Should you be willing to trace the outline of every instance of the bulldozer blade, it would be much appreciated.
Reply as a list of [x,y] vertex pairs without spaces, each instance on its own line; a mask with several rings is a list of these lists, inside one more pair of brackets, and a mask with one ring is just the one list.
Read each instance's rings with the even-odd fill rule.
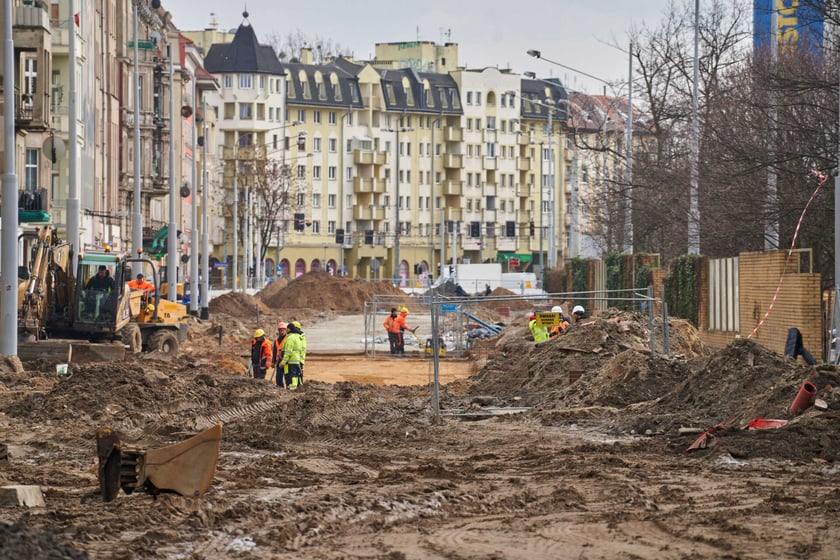
[[120,478],[121,460],[120,441],[116,434],[109,428],[97,429],[97,451],[99,462],[99,467],[98,476],[103,499],[106,503],[112,501],[117,495],[120,488]]
[[208,490],[214,477],[220,452],[222,425],[218,424],[182,442],[158,449],[151,449],[146,452],[144,464],[144,478],[159,490],[169,490],[188,497],[198,497]]

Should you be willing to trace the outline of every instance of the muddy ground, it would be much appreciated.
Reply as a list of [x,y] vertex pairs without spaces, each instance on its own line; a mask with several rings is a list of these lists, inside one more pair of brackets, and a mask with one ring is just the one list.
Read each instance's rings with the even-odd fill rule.
[[[324,338],[341,338],[346,330],[317,329],[343,313],[358,313],[362,289],[322,275],[308,275],[245,303],[243,295],[220,298],[210,321],[194,323],[181,357],[170,362],[148,354],[119,363],[73,365],[66,376],[39,364],[0,364],[0,441],[8,459],[0,451],[0,484],[30,484],[42,487],[46,508],[0,507],[0,558],[330,559],[835,558],[840,548],[838,462],[840,432],[840,375],[834,367],[809,368],[743,339],[717,351],[704,347],[689,324],[671,321],[671,357],[661,356],[661,324],[655,332],[658,352],[651,358],[646,318],[614,312],[603,314],[538,348],[529,342],[522,312],[503,318],[495,301],[483,302],[487,320],[511,323],[500,336],[474,344],[467,359],[474,367],[441,388],[441,416],[434,414],[426,384],[379,384],[430,369],[422,358],[354,358],[372,376],[356,383],[329,377],[340,365],[309,356],[304,389],[291,393],[242,375],[243,353],[254,326],[296,318]],[[214,484],[202,498],[134,493],[104,504],[98,490],[94,435],[98,427],[111,426],[128,442],[155,447],[177,442],[219,421],[224,422],[222,448]],[[791,418],[789,406],[805,380],[813,381],[825,406]],[[790,420],[778,430],[742,430],[754,418]],[[328,341],[311,339],[309,344],[328,350]]]

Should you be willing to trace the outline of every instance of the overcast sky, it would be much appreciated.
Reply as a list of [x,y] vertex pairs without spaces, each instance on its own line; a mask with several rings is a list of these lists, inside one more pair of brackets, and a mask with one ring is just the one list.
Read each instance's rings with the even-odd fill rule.
[[627,78],[628,56],[610,45],[618,43],[626,50],[627,30],[634,24],[646,23],[654,27],[660,22],[668,0],[424,0],[409,2],[374,0],[298,0],[294,1],[272,0],[163,0],[163,7],[172,13],[175,25],[183,31],[207,28],[213,12],[221,30],[234,29],[243,22],[242,13],[246,6],[251,24],[261,42],[271,31],[284,35],[299,28],[307,35],[331,39],[359,58],[372,59],[375,42],[419,41],[458,42],[460,65],[470,68],[496,66],[517,72],[534,71],[541,77],[558,76],[571,88],[598,94],[602,87],[598,82],[527,55],[527,49],[540,50],[545,57],[612,82]]

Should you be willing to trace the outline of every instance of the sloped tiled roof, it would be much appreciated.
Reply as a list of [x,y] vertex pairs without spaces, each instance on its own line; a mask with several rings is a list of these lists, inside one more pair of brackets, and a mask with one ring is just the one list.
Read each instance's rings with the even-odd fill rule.
[[[380,70],[382,90],[386,108],[391,111],[407,111],[421,113],[463,115],[458,85],[449,73],[418,72],[411,68],[393,70]],[[429,83],[430,96],[426,95],[425,82]],[[404,80],[408,81],[408,88],[404,88]]]
[[[551,78],[543,80],[537,79],[523,79],[520,84],[521,98],[520,114],[524,118],[548,120],[549,112],[553,110],[531,101],[537,101],[544,104],[547,98],[555,101],[568,99],[567,91],[558,78]],[[557,109],[553,111],[553,119],[564,121],[568,118],[568,103],[561,101],[556,105]],[[546,89],[549,90],[550,95],[546,97]]]
[[225,44],[212,44],[204,60],[204,65],[207,70],[214,74],[244,73],[282,75],[284,69],[272,47],[259,44],[252,26],[245,20],[238,28],[232,42]]
[[[322,65],[295,63],[285,63],[280,66],[286,71],[289,85],[288,97],[290,104],[298,105],[325,106],[333,107],[338,106],[360,108],[364,106],[361,97],[358,82],[357,73],[349,72],[341,65],[334,62],[326,65]],[[306,87],[304,92],[302,77],[305,78]],[[321,76],[320,82],[315,78],[318,72]],[[337,77],[335,85],[331,76]]]

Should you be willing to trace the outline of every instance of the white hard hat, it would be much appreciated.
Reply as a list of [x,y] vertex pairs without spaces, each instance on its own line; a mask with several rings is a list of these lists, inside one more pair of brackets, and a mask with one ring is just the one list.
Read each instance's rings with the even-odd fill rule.
[[574,314],[578,314],[578,313],[582,314],[585,313],[584,307],[580,305],[578,305],[574,307],[572,313]]
[[554,306],[551,308],[551,312],[554,313],[562,313],[562,307],[560,306]]

